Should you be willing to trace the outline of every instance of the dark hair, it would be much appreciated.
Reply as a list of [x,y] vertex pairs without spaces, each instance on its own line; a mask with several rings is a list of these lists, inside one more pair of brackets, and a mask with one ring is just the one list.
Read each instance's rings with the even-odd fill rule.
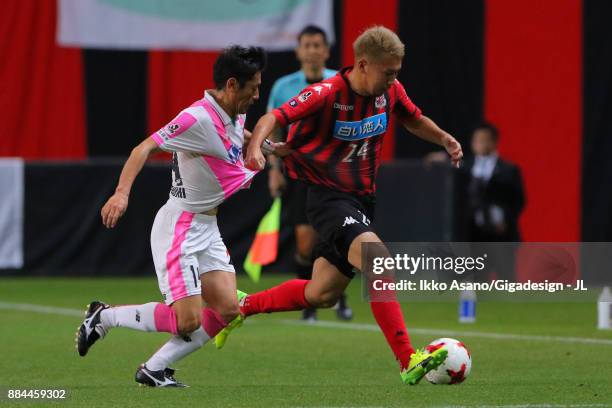
[[305,27],[304,27],[299,34],[297,39],[299,43],[304,35],[314,35],[319,34],[323,36],[324,43],[328,46],[328,41],[327,36],[324,30],[317,26],[313,25],[309,25]]
[[489,122],[483,122],[474,127],[474,132],[478,130],[485,130],[489,132],[494,142],[497,142],[499,138],[499,132],[496,126]]
[[260,47],[250,47],[246,48],[237,45],[233,45],[224,49],[216,60],[213,69],[213,78],[216,88],[220,90],[224,88],[228,79],[233,78],[237,79],[240,87],[242,88],[246,82],[253,78],[256,73],[264,70],[267,58],[264,50]]

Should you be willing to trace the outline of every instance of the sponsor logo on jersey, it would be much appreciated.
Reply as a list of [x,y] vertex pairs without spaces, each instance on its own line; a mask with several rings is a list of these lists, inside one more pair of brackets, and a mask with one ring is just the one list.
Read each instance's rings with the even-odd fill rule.
[[307,91],[298,96],[298,100],[301,102],[306,102],[307,99],[313,94],[312,91]]
[[231,162],[234,164],[241,158],[242,154],[242,147],[237,146],[232,144],[228,151],[228,155]]
[[177,187],[175,186],[171,188],[170,194],[175,197],[185,199],[186,197],[186,193],[184,188],[182,187]]
[[162,138],[163,142],[167,142],[170,138],[170,136],[166,130],[162,128],[156,133]]
[[354,110],[354,106],[352,105],[345,105],[335,102],[333,106],[334,108],[339,110],[342,111],[350,111]]
[[378,109],[385,107],[388,104],[384,95],[380,95],[382,96],[378,96],[375,100],[375,107]]
[[174,134],[180,127],[180,125],[176,123],[171,123],[166,126],[158,131],[157,133],[163,141],[163,142],[167,142],[168,140],[172,138],[172,134]]
[[170,134],[171,135],[177,131],[180,127],[180,125],[176,123],[172,123],[168,125],[167,128]]
[[365,118],[360,121],[336,121],[335,123],[333,136],[338,139],[349,141],[360,140],[379,135],[386,132],[387,128],[387,118],[386,113],[382,113]]
[[298,103],[297,102],[295,99],[293,99],[289,100],[289,106],[290,106],[294,108],[296,107]]

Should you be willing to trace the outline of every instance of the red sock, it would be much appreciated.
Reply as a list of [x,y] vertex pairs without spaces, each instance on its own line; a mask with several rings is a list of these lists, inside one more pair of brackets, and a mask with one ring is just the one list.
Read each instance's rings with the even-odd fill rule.
[[407,368],[410,359],[410,355],[414,352],[409,336],[406,329],[405,324],[400,306],[396,300],[391,302],[370,302],[371,309],[374,316],[396,358],[400,363],[401,369]]
[[261,313],[270,313],[275,312],[300,310],[310,307],[305,298],[305,290],[306,284],[310,281],[306,280],[295,279],[283,283],[270,289],[260,292],[248,295],[241,306],[241,313],[246,316]]
[[[407,332],[400,305],[397,301],[394,291],[387,290],[381,291],[376,291],[370,287],[370,304],[372,312],[387,341],[400,365],[401,369],[407,368],[410,359],[410,355],[415,352],[411,344],[409,336]],[[392,282],[393,280],[387,277],[382,280]]]

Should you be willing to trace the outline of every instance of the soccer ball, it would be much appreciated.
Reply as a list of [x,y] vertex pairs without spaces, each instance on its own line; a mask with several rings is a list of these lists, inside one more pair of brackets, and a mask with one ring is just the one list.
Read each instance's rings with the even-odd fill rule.
[[452,338],[440,338],[433,341],[425,347],[428,352],[432,352],[441,348],[448,350],[448,356],[444,363],[440,365],[437,369],[431,371],[426,374],[426,379],[433,384],[457,384],[463,382],[468,376],[471,370],[471,358],[470,353],[464,343]]

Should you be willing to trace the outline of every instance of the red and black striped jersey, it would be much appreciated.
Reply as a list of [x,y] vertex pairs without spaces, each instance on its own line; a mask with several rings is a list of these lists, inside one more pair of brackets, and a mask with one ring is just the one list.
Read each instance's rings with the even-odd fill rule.
[[400,82],[396,80],[392,86],[382,95],[374,97],[365,97],[354,92],[350,87],[347,76],[352,67],[348,67],[341,70],[337,75],[307,87],[298,95],[272,111],[279,123],[284,127],[293,122],[287,141],[293,152],[283,160],[289,177],[328,187],[328,188],[360,195],[366,195],[375,193],[375,180],[380,163],[383,138],[387,131],[389,116],[392,112],[401,121],[420,117],[421,111],[409,98]]

